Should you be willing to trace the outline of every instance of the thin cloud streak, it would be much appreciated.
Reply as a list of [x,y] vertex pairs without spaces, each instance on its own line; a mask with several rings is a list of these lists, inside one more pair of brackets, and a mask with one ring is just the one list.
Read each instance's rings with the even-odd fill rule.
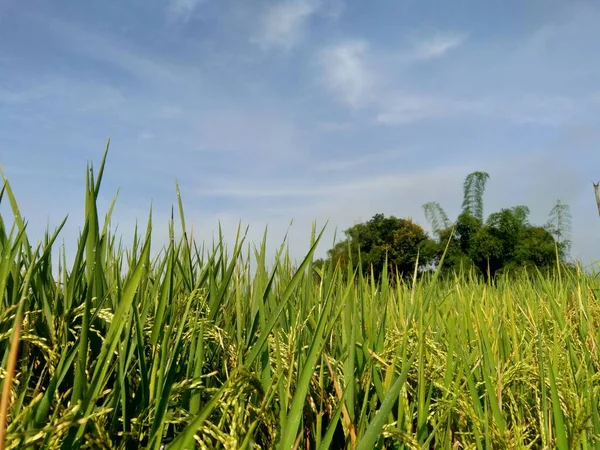
[[477,102],[471,102],[463,100],[445,99],[432,96],[403,93],[394,95],[386,103],[381,109],[376,118],[377,122],[386,125],[403,125],[424,119],[448,116],[452,116],[459,114],[477,112],[482,109]]
[[176,63],[165,58],[150,55],[137,49],[131,42],[110,35],[89,30],[84,27],[56,17],[49,17],[33,16],[34,21],[51,33],[53,38],[58,39],[65,49],[92,60],[106,63],[125,72],[139,82],[149,83],[147,88],[163,90],[167,87],[172,91],[175,87],[181,92],[193,90],[198,90],[205,78],[202,69],[192,64]]
[[441,57],[450,51],[460,46],[467,38],[467,33],[439,33],[430,38],[425,39],[418,43],[411,54],[411,57],[416,60],[427,60]]
[[272,5],[268,8],[261,21],[261,30],[259,36],[253,39],[264,49],[279,48],[288,51],[297,45],[303,40],[305,33],[305,28],[310,17],[316,13],[322,6],[322,0],[287,0],[282,2],[278,2]]
[[169,0],[168,12],[170,19],[180,22],[185,23],[189,22],[197,8],[203,3],[204,3],[208,0]]
[[[292,187],[287,186],[282,188],[275,185],[269,186],[258,186],[250,184],[223,188],[218,187],[194,190],[195,195],[203,197],[254,198],[275,197],[315,197],[324,198],[328,196],[346,196],[358,191],[363,192],[384,189],[397,189],[408,188],[417,184],[419,180],[428,177],[440,177],[447,173],[464,172],[468,170],[467,166],[437,168],[420,172],[390,174],[360,179],[347,183],[314,185],[314,183]],[[228,184],[232,184],[233,180],[229,180]]]
[[359,166],[363,166],[368,163],[376,162],[380,164],[383,162],[390,162],[390,161],[401,157],[411,151],[415,151],[415,147],[376,152],[374,152],[364,155],[357,156],[350,158],[343,158],[332,160],[321,161],[317,163],[314,169],[319,172],[335,172],[345,170],[343,171]]

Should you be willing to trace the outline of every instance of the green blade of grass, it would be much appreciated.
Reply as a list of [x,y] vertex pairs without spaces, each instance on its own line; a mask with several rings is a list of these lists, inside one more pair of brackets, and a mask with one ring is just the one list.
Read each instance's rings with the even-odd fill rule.
[[552,405],[552,409],[554,421],[554,428],[556,435],[556,443],[558,450],[569,450],[569,443],[567,438],[566,425],[561,407],[554,370],[552,364],[548,364],[547,370],[549,376]]
[[414,353],[409,359],[406,359],[406,340],[403,344],[404,349],[403,354],[402,372],[394,382],[384,399],[372,422],[370,423],[363,436],[358,443],[357,450],[370,450],[374,447],[380,436],[381,431],[386,422],[387,418],[395,404],[402,388],[407,379],[409,370],[416,358],[418,354]]
[[[291,449],[295,441],[302,416],[304,405],[306,401],[306,397],[313,374],[315,365],[323,344],[324,338],[324,333],[329,317],[331,306],[330,296],[328,295],[324,300],[323,308],[315,331],[301,372],[296,383],[296,391],[293,396],[290,409],[281,432],[281,439],[279,448],[286,449]],[[304,261],[308,264],[309,260]]]
[[215,409],[224,393],[229,388],[228,383],[225,383],[206,404],[202,410],[172,442],[166,446],[166,450],[188,450],[193,443],[194,436]]
[[[88,389],[87,394],[83,400],[81,411],[78,417],[85,417],[91,413],[93,409],[95,401],[104,385],[106,375],[109,369],[109,362],[112,358],[119,341],[119,337],[126,323],[126,317],[129,312],[139,284],[149,265],[151,221],[149,219],[147,235],[140,258],[134,268],[130,277],[124,287],[122,295],[116,311],[103,343],[100,354],[96,362],[93,374]],[[83,435],[85,430],[85,423],[78,428],[76,434],[71,433],[69,438],[64,441],[63,447],[65,450],[75,448],[75,443],[79,441]]]
[[268,337],[276,323],[281,313],[286,306],[293,292],[299,283],[304,271],[308,265],[309,258],[314,252],[323,234],[325,229],[323,228],[307,255],[303,260],[296,272],[286,287],[279,300],[279,303],[276,309],[272,314],[264,329],[260,333],[259,337],[245,360],[245,364],[248,368],[252,365],[260,353]]
[[317,450],[326,450],[330,449],[337,426],[340,419],[341,414],[344,404],[346,400],[348,389],[343,392],[342,396],[337,405],[332,416],[326,432]]

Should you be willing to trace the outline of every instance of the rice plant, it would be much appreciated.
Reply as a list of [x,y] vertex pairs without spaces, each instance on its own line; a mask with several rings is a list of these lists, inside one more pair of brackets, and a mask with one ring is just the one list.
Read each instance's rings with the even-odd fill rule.
[[385,271],[378,282],[349,267],[343,270],[330,264],[316,270],[311,262],[324,230],[313,229],[305,258],[296,265],[282,244],[274,262],[267,260],[266,234],[261,242],[250,244],[241,228],[230,250],[222,237],[208,249],[188,234],[181,197],[177,191],[178,215],[170,220],[168,245],[153,253],[151,243],[152,217],[125,247],[109,227],[112,206],[104,215],[96,206],[106,159],[106,152],[97,173],[88,167],[85,186],[85,221],[73,260],[68,265],[65,248],[57,249],[56,239],[64,222],[33,246],[10,183],[4,176],[0,202],[8,202],[12,211],[11,225],[0,216],[0,341],[2,396],[0,403],[0,449],[188,449],[313,448],[475,449],[508,448],[549,449],[600,449],[599,378],[600,307],[596,297],[600,280],[584,272],[526,273],[488,285],[465,271],[443,279],[432,273],[406,280]]

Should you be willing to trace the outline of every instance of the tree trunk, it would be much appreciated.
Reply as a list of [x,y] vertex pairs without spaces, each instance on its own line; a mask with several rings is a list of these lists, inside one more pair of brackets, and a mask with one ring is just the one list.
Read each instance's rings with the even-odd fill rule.
[[599,214],[600,216],[600,195],[599,188],[600,182],[598,183],[593,183],[595,194],[597,205]]

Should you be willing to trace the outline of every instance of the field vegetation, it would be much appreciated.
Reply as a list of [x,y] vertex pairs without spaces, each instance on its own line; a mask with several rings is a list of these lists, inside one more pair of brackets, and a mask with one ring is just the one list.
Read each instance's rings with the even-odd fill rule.
[[553,268],[517,270],[486,279],[476,267],[458,265],[450,272],[441,271],[454,241],[448,240],[434,270],[401,273],[382,263],[380,273],[363,269],[360,252],[341,263],[329,259],[316,266],[313,256],[323,232],[313,228],[306,257],[295,263],[282,244],[274,263],[267,260],[266,237],[255,245],[247,242],[241,229],[231,249],[222,238],[209,247],[197,244],[189,235],[179,191],[176,217],[170,223],[169,244],[152,257],[152,216],[126,247],[109,227],[111,211],[98,212],[97,201],[106,159],[97,172],[87,170],[85,220],[73,262],[68,267],[64,248],[54,257],[61,225],[37,244],[32,244],[9,182],[4,178],[0,201],[11,204],[13,226],[0,216],[0,355],[1,359],[0,444],[3,448],[100,449],[248,449],[252,448],[449,449],[600,449],[600,305],[597,298],[600,279],[573,266],[566,267],[556,250]]

